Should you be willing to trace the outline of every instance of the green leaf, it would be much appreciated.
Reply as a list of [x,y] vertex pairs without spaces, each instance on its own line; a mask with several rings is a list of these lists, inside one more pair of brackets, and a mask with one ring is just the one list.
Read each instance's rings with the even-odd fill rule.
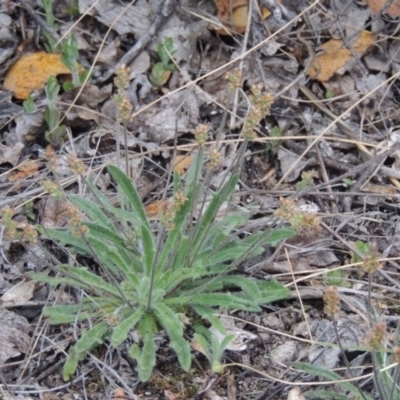
[[251,300],[255,301],[256,303],[260,301],[261,293],[259,288],[255,281],[247,277],[235,275],[230,275],[221,278],[221,283],[226,287],[230,287],[235,286],[240,288],[244,291],[250,296]]
[[[39,282],[43,282],[49,284],[54,287],[55,287],[61,284],[65,284],[73,286],[77,283],[75,279],[63,276],[59,277],[52,277],[45,274],[43,274],[32,272],[27,272],[27,275]],[[78,287],[85,287],[88,287],[86,285],[82,285]]]
[[174,251],[176,253],[181,246],[181,241],[185,236],[185,231],[187,216],[189,212],[190,206],[189,202],[185,203],[181,209],[178,211],[174,220],[174,229],[169,232],[162,250],[157,267],[157,271],[165,270],[169,267],[174,255]]
[[134,343],[130,348],[129,351],[129,355],[134,359],[137,361],[140,359],[140,353],[141,355],[140,349],[138,345],[139,344]]
[[234,296],[230,293],[209,293],[205,294],[200,294],[196,296],[189,300],[190,304],[199,305],[214,306],[229,309],[237,309],[257,312],[261,309],[251,301],[247,299],[243,299],[237,295]]
[[79,340],[78,340],[74,346],[74,350],[77,354],[84,353],[91,350],[104,342],[104,337],[109,329],[107,324],[104,322],[100,322],[92,328],[88,330],[84,329]]
[[[52,122],[51,125],[49,123],[49,128],[50,129],[45,132],[45,140],[54,146],[59,146],[63,143],[67,133],[66,130],[66,126],[64,125],[58,125],[60,120],[59,116],[54,120],[57,122]],[[53,111],[51,115],[54,115]]]
[[45,11],[47,25],[48,24],[51,28],[55,28],[55,18],[53,12],[53,6],[54,0],[42,0],[42,4]]
[[226,329],[219,319],[215,314],[215,310],[212,309],[206,306],[196,305],[192,305],[193,308],[198,315],[203,318],[207,320],[216,328],[218,332],[224,335],[226,334]]
[[[46,96],[49,102],[49,109],[54,109],[55,105],[55,103],[57,100],[60,88],[60,85],[59,85],[56,77],[52,75],[48,79],[45,89]],[[51,126],[50,129],[52,128]]]
[[325,285],[337,286],[346,287],[351,287],[351,283],[347,281],[346,273],[341,269],[333,269],[323,274],[323,281]]
[[186,174],[185,187],[185,195],[189,198],[196,198],[195,194],[196,190],[195,189],[196,185],[200,182],[201,178],[202,167],[204,162],[204,149],[202,146],[198,151],[195,157]]
[[185,266],[185,261],[187,258],[190,247],[189,236],[185,235],[181,237],[181,241],[179,249],[176,254],[174,259],[172,263],[172,268],[175,270],[182,270]]
[[[209,265],[219,264],[233,260],[237,260],[247,253],[247,252],[251,250],[251,246],[243,246],[243,243],[238,242],[237,244],[233,243],[226,249],[217,250],[214,255],[211,255],[206,258]],[[251,254],[247,255],[250,257],[254,252],[261,252],[260,255],[264,251],[260,246],[260,250],[256,249],[252,249]],[[228,265],[227,268],[228,271]]]
[[130,331],[132,330],[142,317],[144,313],[144,309],[141,307],[134,313],[125,319],[114,328],[113,327],[113,332],[111,336],[111,343],[113,347],[118,347],[127,337]]
[[[70,230],[45,229],[41,230],[48,238],[53,240],[57,242],[63,246],[71,246],[76,249],[79,254],[86,255],[90,254],[90,251],[85,242],[77,238],[72,235]],[[35,226],[40,230],[40,226]]]
[[[360,396],[360,390],[349,382],[343,382],[343,378],[339,375],[334,372],[330,371],[318,366],[306,363],[296,362],[293,364],[294,368],[295,368],[305,372],[311,375],[316,376],[327,379],[330,381],[339,381],[337,384],[341,386],[341,387],[349,392],[353,395]],[[364,394],[365,398],[369,400],[373,400],[369,395]]]
[[308,391],[306,394],[306,398],[310,400],[320,400],[324,399],[339,400],[348,400],[348,396],[336,392],[332,392],[323,390],[311,390],[313,391]]
[[116,232],[115,226],[114,226],[113,222],[110,217],[103,212],[98,204],[94,202],[77,195],[70,195],[68,198],[71,203],[77,206],[80,210],[86,214],[93,224],[101,225],[111,231]]
[[113,165],[108,166],[108,170],[130,202],[136,214],[139,218],[142,224],[146,226],[149,231],[151,231],[150,225],[145,212],[144,207],[138,192],[132,184],[130,179],[118,168]]
[[142,225],[142,230],[143,250],[144,272],[147,276],[150,276],[153,266],[156,249],[156,246],[153,235],[146,225]]
[[60,49],[60,46],[56,40],[47,32],[43,30],[42,32],[44,36],[48,43],[44,43],[45,48],[48,53],[58,53]]
[[130,261],[127,258],[128,254],[124,250],[120,249],[110,249],[105,255],[115,264],[117,268],[123,272],[125,276],[132,285],[136,288],[139,286],[138,272],[143,272],[139,269],[143,267],[139,262],[139,261],[132,257]]
[[96,309],[95,311],[92,304],[84,304],[82,305],[57,305],[47,306],[43,308],[43,316],[49,318],[49,323],[52,325],[56,325],[70,323],[94,317],[96,313]]
[[332,91],[328,89],[325,93],[325,99],[329,99],[328,100],[333,98],[334,96],[334,95],[333,91]]
[[274,301],[281,300],[289,297],[291,293],[290,290],[274,280],[268,281],[264,281],[258,280],[254,282],[256,282],[259,288],[260,292],[260,300],[258,304],[265,304],[270,303]]
[[71,91],[75,86],[73,82],[64,82],[62,86],[64,91],[67,92]]
[[194,341],[198,343],[201,347],[203,351],[203,353],[207,358],[210,364],[212,363],[212,355],[211,351],[210,346],[206,338],[202,335],[198,333],[195,333],[194,336]]
[[213,360],[212,367],[212,371],[215,373],[221,373],[223,369],[223,365],[221,363],[221,359],[223,355],[224,352],[231,342],[235,339],[236,335],[235,334],[232,334],[225,336],[221,343],[219,343],[219,341],[213,334],[212,337]]
[[342,181],[345,184],[350,187],[351,186],[356,182],[352,180],[347,178],[343,178]]
[[80,73],[79,78],[80,85],[83,85],[91,79],[90,72],[89,70],[84,70]]
[[28,113],[33,113],[37,111],[37,108],[34,99],[30,96],[29,95],[27,99],[23,101],[23,107],[25,112]]
[[74,375],[78,366],[79,361],[83,359],[82,355],[79,355],[70,350],[69,354],[64,364],[63,369],[63,373],[62,373],[64,382],[65,381],[69,381],[71,379],[72,375]]
[[170,340],[170,347],[174,349],[178,357],[178,360],[182,368],[186,371],[190,370],[191,360],[190,346],[183,337],[183,324],[175,312],[164,304],[160,302],[154,305],[154,313],[158,321],[163,327],[166,331]]
[[69,276],[75,278],[79,282],[85,284],[87,288],[95,288],[101,290],[114,296],[120,299],[120,292],[113,286],[109,284],[101,277],[89,271],[82,267],[81,268],[73,266],[67,265],[63,265],[58,267],[59,271],[64,273]]
[[156,363],[156,358],[154,344],[153,321],[150,314],[146,313],[144,317],[141,324],[140,332],[142,335],[143,342],[143,346],[140,358],[138,361],[139,371],[139,379],[143,382],[148,381],[151,377],[152,372],[154,367]]
[[[157,47],[157,51],[163,65],[165,66],[169,66],[170,55],[173,55],[175,52],[173,48],[173,40],[171,37],[167,37],[163,43],[159,43]],[[171,64],[173,68],[174,68],[174,64]]]
[[165,67],[167,67],[167,66],[160,62],[155,64],[152,68],[149,78],[150,82],[155,86],[160,87],[164,85],[167,82],[171,75],[171,71]]
[[239,175],[237,174],[229,179],[223,186],[213,197],[207,208],[202,216],[198,222],[196,226],[196,232],[195,236],[193,240],[194,251],[197,251],[203,240],[208,231],[209,227],[213,221],[224,201],[226,201],[233,191],[239,179]]
[[272,128],[269,133],[270,133],[270,137],[282,137],[282,133],[281,129],[277,126],[276,126]]
[[283,228],[279,229],[276,229],[271,232],[267,232],[265,243],[275,246],[279,241],[293,237],[297,235],[297,233],[295,230],[287,228]]

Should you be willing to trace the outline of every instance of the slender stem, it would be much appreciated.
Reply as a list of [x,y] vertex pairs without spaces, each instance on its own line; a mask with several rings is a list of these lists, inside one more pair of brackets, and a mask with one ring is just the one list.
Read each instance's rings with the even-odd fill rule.
[[123,125],[124,140],[125,150],[125,171],[127,176],[131,176],[129,174],[128,155],[128,149],[127,132],[128,134],[127,126],[127,122],[125,121],[124,120]]

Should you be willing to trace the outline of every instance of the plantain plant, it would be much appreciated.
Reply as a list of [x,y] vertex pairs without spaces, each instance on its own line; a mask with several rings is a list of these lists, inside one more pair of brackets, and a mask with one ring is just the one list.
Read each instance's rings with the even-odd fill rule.
[[260,305],[287,297],[290,291],[277,282],[260,280],[241,275],[237,271],[238,267],[246,258],[261,254],[264,246],[295,235],[295,231],[284,228],[247,234],[239,228],[247,221],[243,215],[228,213],[221,217],[222,208],[230,199],[240,175],[232,172],[219,190],[211,195],[202,176],[204,150],[201,146],[183,181],[176,172],[173,177],[174,193],[168,206],[161,210],[162,226],[150,223],[139,195],[128,176],[115,166],[109,166],[108,170],[115,182],[122,207],[114,207],[90,180],[88,184],[97,199],[95,203],[78,196],[70,196],[69,201],[85,216],[72,218],[76,222],[69,230],[41,229],[42,234],[79,255],[90,256],[102,273],[97,273],[79,263],[56,265],[53,276],[34,273],[34,279],[54,285],[65,284],[84,290],[81,304],[55,305],[44,307],[44,313],[52,324],[63,324],[81,321],[83,328],[79,338],[69,352],[63,371],[64,380],[70,379],[87,352],[106,341],[116,348],[129,338],[130,331],[137,330],[141,337],[141,343],[131,345],[129,353],[137,362],[139,378],[142,382],[149,379],[156,364],[154,336],[161,328],[168,334],[170,348],[175,351],[180,365],[187,372],[191,365],[191,347],[185,335],[185,323],[191,319],[212,325],[225,335],[225,329],[215,315],[218,309],[233,310],[260,311]]

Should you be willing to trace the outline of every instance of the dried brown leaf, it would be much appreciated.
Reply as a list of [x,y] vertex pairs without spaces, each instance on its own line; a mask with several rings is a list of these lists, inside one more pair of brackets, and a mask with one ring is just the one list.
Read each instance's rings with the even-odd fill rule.
[[393,0],[391,1],[389,6],[387,7],[388,0],[366,0],[368,6],[372,12],[376,14],[380,14],[384,11],[387,14],[394,18],[400,17],[400,8],[399,4],[397,0]]
[[19,302],[24,302],[29,300],[32,298],[35,286],[35,281],[25,279],[20,282],[12,287],[4,293],[0,299],[6,303],[14,302],[12,303]]
[[37,161],[33,160],[29,160],[22,164],[17,167],[18,172],[16,172],[9,176],[8,178],[10,182],[16,182],[27,178],[30,177],[38,172],[38,169],[40,165]]
[[70,70],[66,65],[62,63],[60,54],[50,54],[43,52],[39,52],[25,55],[15,62],[8,71],[4,79],[4,88],[14,92],[14,96],[18,99],[25,99],[35,90],[42,89],[51,75],[56,76],[60,74],[70,74]]
[[[315,57],[308,71],[309,76],[322,82],[329,80],[335,73],[346,65],[353,57],[351,51],[347,49],[342,40],[332,39],[320,46],[320,49],[324,52]],[[355,53],[360,56],[364,54],[374,42],[374,37],[372,33],[367,31],[362,31],[353,45],[353,49]]]
[[176,155],[171,161],[171,165],[176,172],[181,176],[185,173],[185,172],[190,166],[192,162],[192,157],[189,153],[185,155]]

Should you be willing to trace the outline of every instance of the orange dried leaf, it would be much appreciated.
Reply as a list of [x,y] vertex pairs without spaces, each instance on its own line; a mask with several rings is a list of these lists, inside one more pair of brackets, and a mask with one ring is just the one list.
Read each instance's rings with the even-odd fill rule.
[[387,7],[386,8],[386,3],[388,3],[388,0],[366,0],[366,2],[368,6],[374,14],[382,14],[380,13],[384,11],[387,14],[394,18],[400,17],[400,7],[398,1],[399,0],[392,0],[389,6]]
[[189,153],[185,155],[178,155],[173,158],[171,162],[171,164],[174,170],[181,176],[183,175],[185,171],[189,168],[192,162],[192,157]]
[[128,398],[125,394],[125,393],[122,388],[117,388],[115,392],[113,400],[126,400]]
[[148,218],[157,218],[161,209],[169,204],[167,200],[158,200],[145,206],[145,211]]
[[222,21],[229,22],[231,16],[234,9],[244,6],[248,7],[248,1],[246,0],[214,0],[217,7],[218,13],[216,17]]
[[51,75],[56,76],[60,74],[70,74],[70,70],[61,60],[61,55],[57,54],[50,54],[43,52],[38,52],[25,55],[15,62],[7,72],[4,81],[4,88],[14,92],[14,96],[18,99],[25,99],[35,90],[42,89]]
[[[311,78],[316,79],[322,82],[328,81],[334,74],[336,72],[345,66],[353,57],[351,51],[347,49],[342,40],[332,39],[320,46],[323,53],[315,57],[308,71],[308,74]],[[372,33],[367,31],[362,31],[353,46],[353,50],[360,56],[364,54],[374,42],[374,38]]]
[[38,172],[39,164],[37,161],[33,160],[24,163],[17,167],[18,172],[15,173],[9,176],[8,179],[11,182],[15,182],[29,177],[33,175]]
[[[218,33],[222,35],[230,35],[232,32],[237,33],[244,33],[246,30],[248,18],[248,0],[214,0],[217,7],[218,12],[217,17],[227,28],[227,29],[222,28],[217,30]],[[271,12],[266,8],[262,6],[262,16],[264,20],[271,15]]]

